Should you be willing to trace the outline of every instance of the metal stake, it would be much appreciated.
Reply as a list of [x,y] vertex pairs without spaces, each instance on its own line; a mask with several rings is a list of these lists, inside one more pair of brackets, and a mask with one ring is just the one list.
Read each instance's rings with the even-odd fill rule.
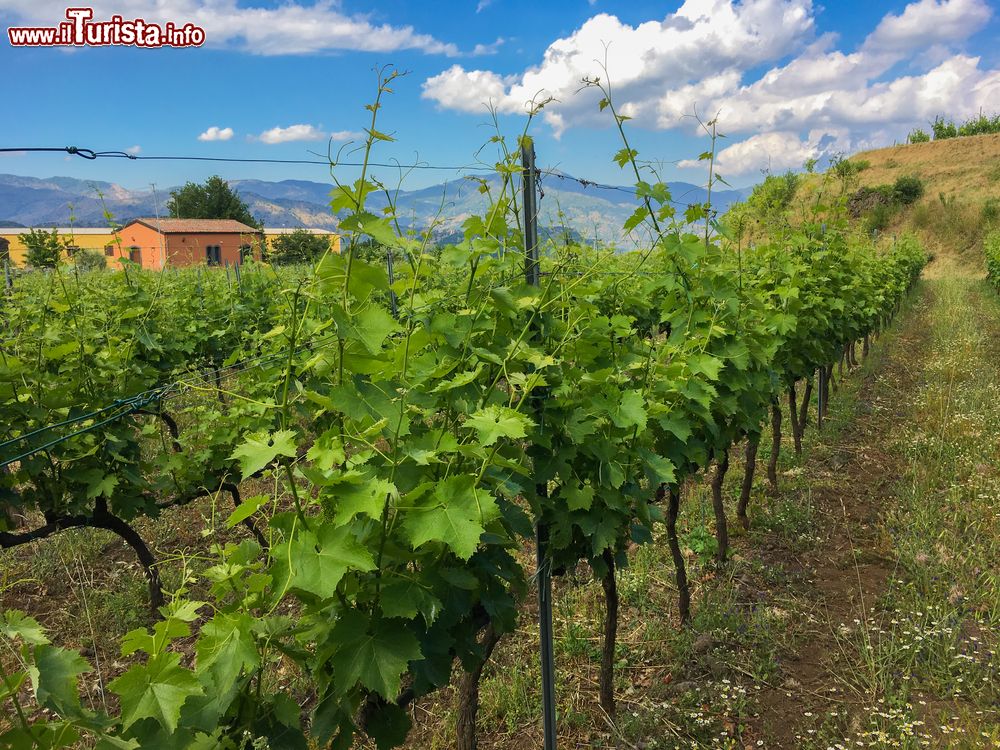
[[386,248],[387,252],[386,258],[387,272],[390,287],[389,294],[392,318],[398,319],[398,306],[397,297],[392,287],[394,280],[393,253],[391,248]]
[[[536,580],[538,588],[540,652],[543,707],[543,750],[556,750],[555,674],[552,617],[551,561],[547,550],[549,533],[546,525],[539,522],[536,526]],[[524,219],[525,265],[525,277],[527,284],[540,287],[540,274],[537,233],[537,203],[535,157],[533,144],[522,144],[522,167],[523,171],[522,204]],[[535,486],[536,496],[540,501],[547,496],[547,486],[543,482]],[[540,411],[540,398],[536,398],[536,405]],[[539,418],[540,430],[544,426]]]

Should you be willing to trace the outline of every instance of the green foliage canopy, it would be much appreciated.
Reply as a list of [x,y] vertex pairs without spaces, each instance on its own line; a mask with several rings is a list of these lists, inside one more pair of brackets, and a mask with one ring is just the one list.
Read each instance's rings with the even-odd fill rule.
[[26,259],[27,265],[36,268],[54,268],[60,263],[65,246],[54,227],[49,233],[42,230],[31,229],[28,234],[22,235],[22,241],[27,248]]
[[305,229],[296,229],[292,232],[275,236],[267,259],[276,264],[314,263],[326,252],[331,248],[330,236],[313,234]]
[[221,176],[216,175],[211,177],[203,184],[188,182],[182,187],[172,192],[167,205],[171,218],[210,219],[232,219],[259,229],[261,224],[251,213],[247,205]]

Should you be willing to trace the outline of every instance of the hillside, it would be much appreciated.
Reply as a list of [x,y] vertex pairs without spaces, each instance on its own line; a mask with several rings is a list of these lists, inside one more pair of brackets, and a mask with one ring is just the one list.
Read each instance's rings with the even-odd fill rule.
[[988,227],[1000,223],[1000,133],[904,145],[858,153],[850,161],[869,165],[859,173],[860,185],[868,187],[893,184],[899,177],[914,175],[924,183],[924,194],[917,202],[893,215],[883,231],[895,233],[911,231],[918,235],[924,245],[937,255],[957,259],[968,253],[972,254],[968,261],[979,268],[982,239]]
[[862,184],[870,186],[892,182],[901,175],[916,175],[926,181],[930,196],[936,198],[941,191],[947,196],[961,193],[972,199],[1000,198],[1000,133],[949,139],[924,143],[901,145],[858,153],[851,160],[865,160],[871,165],[861,173]]

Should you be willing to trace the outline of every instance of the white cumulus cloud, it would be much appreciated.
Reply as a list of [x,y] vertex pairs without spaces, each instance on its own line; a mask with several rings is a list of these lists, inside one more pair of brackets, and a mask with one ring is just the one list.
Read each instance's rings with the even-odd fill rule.
[[210,142],[211,141],[225,141],[230,140],[235,133],[231,127],[220,128],[216,126],[210,126],[196,138],[200,141]]
[[632,26],[607,13],[596,14],[569,36],[550,43],[540,63],[519,74],[504,76],[485,70],[467,70],[458,64],[424,82],[423,96],[447,108],[480,113],[486,101],[492,101],[502,113],[522,113],[527,103],[544,95],[558,99],[545,115],[549,124],[593,121],[594,98],[575,96],[584,77],[600,76],[606,48],[609,72],[622,102],[629,102],[637,111],[652,103],[666,81],[693,83],[731,69],[744,69],[775,60],[803,45],[811,36],[814,25],[811,0],[744,0],[741,4],[724,0],[689,0],[665,18]]
[[901,15],[887,14],[866,41],[865,46],[870,49],[902,52],[923,50],[935,44],[960,41],[968,37],[970,30],[978,29],[991,18],[991,9],[984,0],[920,0],[906,6]]
[[[595,14],[571,34],[551,42],[538,63],[514,74],[454,65],[424,81],[422,95],[445,109],[481,113],[487,101],[509,115],[523,112],[527,102],[541,95],[556,97],[542,115],[556,136],[570,128],[609,124],[608,115],[598,113],[596,92],[580,90],[584,77],[604,76],[601,65],[606,60],[616,106],[640,127],[696,131],[691,115],[695,111],[707,118],[719,113],[719,129],[729,137],[719,155],[720,168],[733,175],[800,166],[803,161],[863,147],[885,145],[941,114],[959,118],[1000,108],[1000,70],[983,67],[981,58],[967,53],[964,44],[987,24],[993,13],[986,0],[915,0],[896,13],[887,13],[856,48],[838,48],[836,35],[818,29],[817,7],[809,0],[686,0],[675,13],[632,26],[607,13]],[[704,164],[685,160],[681,166],[704,168]]]
[[327,132],[311,124],[294,124],[286,127],[277,126],[261,133],[255,139],[268,144],[277,144],[298,141],[318,141],[323,140],[346,141],[364,137],[363,134],[348,130]]

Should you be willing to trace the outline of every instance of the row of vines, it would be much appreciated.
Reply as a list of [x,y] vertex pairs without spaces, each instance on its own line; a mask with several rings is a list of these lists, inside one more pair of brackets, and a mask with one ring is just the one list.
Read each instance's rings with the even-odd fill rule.
[[[548,530],[548,561],[556,572],[589,566],[609,597],[604,653],[615,654],[615,571],[664,523],[675,563],[681,620],[688,620],[691,606],[677,526],[685,480],[713,466],[719,561],[726,561],[727,539],[721,485],[733,446],[745,444],[747,473],[738,516],[746,524],[757,446],[769,423],[776,440],[768,473],[774,483],[783,400],[790,400],[793,438],[798,443],[815,379],[885,326],[919,275],[925,254],[908,238],[883,249],[849,231],[834,200],[816,207],[816,219],[750,247],[706,206],[691,206],[679,217],[667,188],[639,162],[608,96],[602,100],[624,140],[616,161],[633,175],[641,204],[625,228],[644,249],[616,254],[571,244],[546,246],[538,286],[526,283],[518,152],[499,134],[496,177],[480,183],[490,208],[464,222],[464,240],[439,250],[426,236],[400,231],[391,207],[377,216],[365,208],[369,197],[385,188],[364,169],[356,182],[336,185],[331,208],[342,215],[343,253],[325,255],[308,273],[282,277],[248,272],[235,292],[220,275],[126,273],[28,278],[4,303],[3,347],[0,362],[1,502],[10,517],[39,520],[33,529],[0,531],[3,547],[17,546],[78,525],[111,529],[133,544],[146,568],[160,619],[123,637],[122,657],[129,667],[108,685],[118,702],[112,711],[82,705],[76,679],[93,668],[79,653],[51,644],[40,625],[21,611],[2,612],[0,634],[16,646],[16,659],[4,658],[0,701],[14,710],[0,742],[19,747],[69,747],[84,737],[99,748],[348,747],[363,733],[384,749],[406,741],[410,703],[457,680],[463,700],[459,746],[474,745],[476,682],[498,639],[514,631],[532,573],[524,562],[538,523]],[[206,495],[234,500],[226,526],[248,525],[241,541],[211,546],[202,565],[187,560],[177,589],[164,591],[155,562],[131,522]],[[376,129],[376,117],[395,75],[382,78],[365,145],[364,162],[387,136]],[[354,251],[375,241],[397,259],[392,276]],[[614,715],[610,658],[602,674],[601,704]],[[277,674],[294,674],[308,694],[297,698],[281,687]]]
[[1000,293],[1000,232],[995,231],[988,234],[984,242],[984,246],[987,274],[987,279],[992,286]]

